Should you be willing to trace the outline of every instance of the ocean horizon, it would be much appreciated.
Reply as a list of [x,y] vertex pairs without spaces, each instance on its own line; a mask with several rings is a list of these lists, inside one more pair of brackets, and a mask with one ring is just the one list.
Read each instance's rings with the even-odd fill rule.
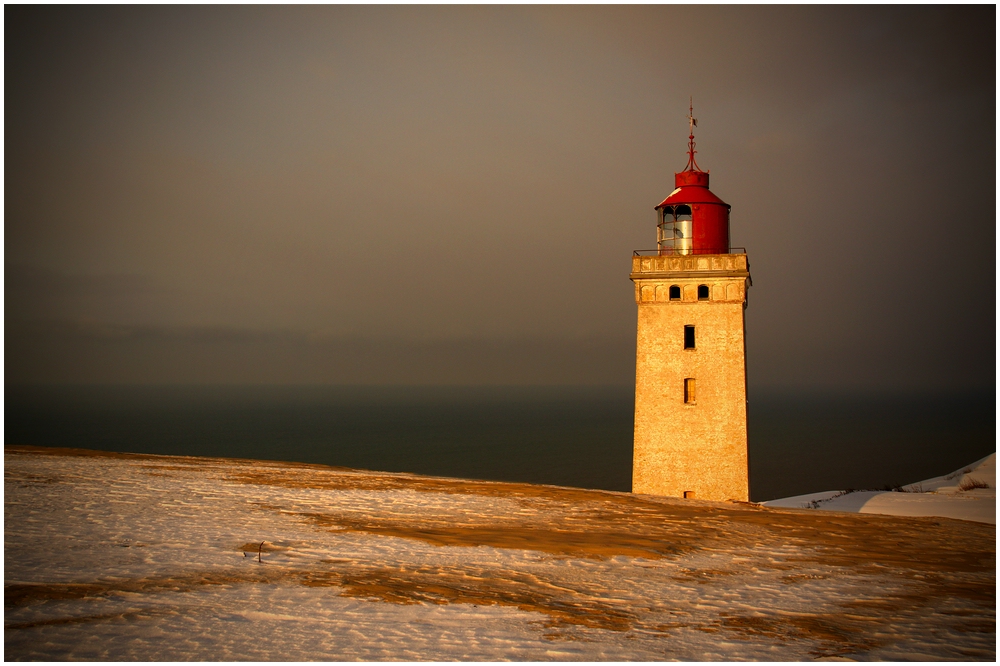
[[[623,491],[631,489],[633,387],[305,386],[127,386],[113,385],[5,386],[5,443],[142,453],[242,458],[314,463],[370,470]],[[748,406],[751,500],[762,501],[824,490],[889,488],[947,473],[995,451],[995,392],[907,393],[788,392],[751,389]]]

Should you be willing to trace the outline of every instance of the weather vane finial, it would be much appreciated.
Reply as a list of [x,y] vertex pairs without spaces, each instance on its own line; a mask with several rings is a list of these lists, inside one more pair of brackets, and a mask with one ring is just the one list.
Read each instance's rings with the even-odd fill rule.
[[697,120],[693,115],[693,95],[690,99],[688,121],[689,119],[689,151],[688,149],[689,159],[684,171],[701,171],[695,160],[695,151],[694,130],[697,125]]

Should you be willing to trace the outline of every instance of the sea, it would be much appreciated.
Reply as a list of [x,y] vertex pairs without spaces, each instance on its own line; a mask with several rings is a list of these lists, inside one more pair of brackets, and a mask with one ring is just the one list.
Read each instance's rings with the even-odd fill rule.
[[[631,387],[118,386],[5,386],[5,443],[157,454],[230,457],[315,463],[360,469],[625,491],[630,489],[634,395]],[[748,413],[751,500],[760,501],[826,490],[890,488],[951,472],[995,452],[995,392],[876,394],[780,392],[751,389]]]

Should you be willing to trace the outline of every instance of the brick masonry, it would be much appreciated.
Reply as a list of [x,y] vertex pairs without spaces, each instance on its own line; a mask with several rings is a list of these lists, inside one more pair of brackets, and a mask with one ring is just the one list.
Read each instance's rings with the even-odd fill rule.
[[[632,491],[638,493],[715,500],[749,500],[747,435],[745,346],[744,342],[746,294],[749,278],[746,254],[719,255],[633,257],[632,278],[638,308],[634,442]],[[695,326],[695,348],[684,349],[684,326]],[[695,379],[694,402],[685,404],[685,379]],[[708,299],[698,300],[698,286],[708,286]],[[680,287],[680,299],[670,300],[670,286]]]

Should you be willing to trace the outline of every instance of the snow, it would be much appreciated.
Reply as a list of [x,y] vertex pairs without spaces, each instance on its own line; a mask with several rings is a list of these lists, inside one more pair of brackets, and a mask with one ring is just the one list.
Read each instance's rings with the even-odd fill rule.
[[777,508],[794,508],[904,516],[944,517],[996,525],[995,497],[996,485],[996,453],[986,457],[951,473],[904,486],[898,491],[863,490],[859,491],[827,491],[763,502],[765,506]]
[[995,659],[995,585],[993,528],[975,523],[842,514],[833,520],[808,512],[573,489],[362,472],[289,463],[160,456],[136,456],[10,447],[5,448],[5,658],[16,660],[490,660],[553,661],[887,659]]

